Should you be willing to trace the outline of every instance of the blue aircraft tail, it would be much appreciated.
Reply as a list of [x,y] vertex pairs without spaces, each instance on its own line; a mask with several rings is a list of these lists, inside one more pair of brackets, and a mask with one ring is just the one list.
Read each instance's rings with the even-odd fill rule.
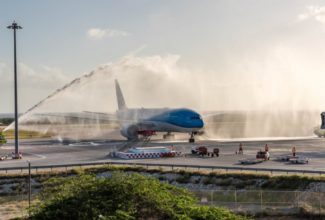
[[115,79],[116,94],[117,98],[118,109],[120,110],[127,109],[127,106],[126,106],[124,98],[119,84],[117,80]]

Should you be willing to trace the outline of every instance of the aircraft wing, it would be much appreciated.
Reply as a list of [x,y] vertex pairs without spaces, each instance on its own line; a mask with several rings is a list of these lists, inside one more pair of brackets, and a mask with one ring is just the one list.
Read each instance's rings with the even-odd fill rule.
[[[84,112],[66,113],[37,113],[33,115],[37,118],[43,119],[47,119],[50,121],[54,121],[56,120],[61,121],[63,120],[69,122],[77,122],[75,123],[81,122],[88,121],[86,122],[106,123],[127,124],[137,124],[137,121],[133,120],[118,119],[116,115],[117,114],[107,113],[98,112],[82,111]],[[148,123],[144,124],[140,124],[143,126],[148,126]]]
[[83,120],[89,121],[93,121],[105,123],[110,122],[118,122],[118,121],[115,114],[102,113],[84,112],[77,112],[73,113],[37,113],[32,116],[43,118],[46,118],[50,120],[54,120],[56,119],[60,120],[73,121],[85,121]]
[[149,121],[140,121],[142,122],[138,122],[134,124],[139,128],[141,129],[139,130],[155,130],[157,126],[155,122]]

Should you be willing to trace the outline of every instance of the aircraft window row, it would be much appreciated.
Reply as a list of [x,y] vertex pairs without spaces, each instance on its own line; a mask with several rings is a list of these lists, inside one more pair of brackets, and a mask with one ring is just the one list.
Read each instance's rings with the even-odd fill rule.
[[200,118],[200,116],[191,116],[191,119],[194,120],[199,120]]

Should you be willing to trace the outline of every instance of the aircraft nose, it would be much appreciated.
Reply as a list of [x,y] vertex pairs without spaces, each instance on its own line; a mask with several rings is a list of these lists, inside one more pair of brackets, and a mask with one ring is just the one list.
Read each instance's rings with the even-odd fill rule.
[[202,119],[200,119],[199,126],[201,128],[205,127],[204,126],[204,123]]

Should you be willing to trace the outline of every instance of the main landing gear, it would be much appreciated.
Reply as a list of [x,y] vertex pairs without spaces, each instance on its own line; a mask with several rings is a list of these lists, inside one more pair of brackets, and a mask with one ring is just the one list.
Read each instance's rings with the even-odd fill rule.
[[197,133],[193,132],[190,134],[189,143],[194,143],[195,142],[194,135]]
[[166,139],[173,140],[175,139],[175,135],[173,134],[170,133],[172,132],[167,132],[167,133],[163,135],[163,139],[166,140]]

